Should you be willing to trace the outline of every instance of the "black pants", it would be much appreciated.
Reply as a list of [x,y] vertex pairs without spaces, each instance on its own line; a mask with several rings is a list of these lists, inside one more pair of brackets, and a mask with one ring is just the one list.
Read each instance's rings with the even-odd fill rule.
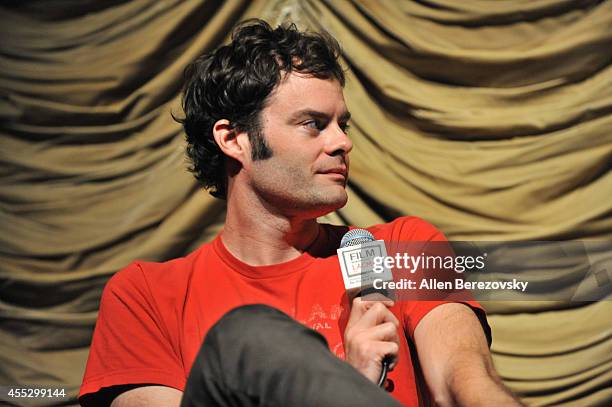
[[340,360],[329,351],[326,340],[318,333],[298,323],[282,312],[264,305],[250,305],[237,308],[227,313],[209,331],[191,370],[180,407],[240,407],[244,406],[303,407],[343,407],[372,407],[401,406],[397,401],[346,363]]

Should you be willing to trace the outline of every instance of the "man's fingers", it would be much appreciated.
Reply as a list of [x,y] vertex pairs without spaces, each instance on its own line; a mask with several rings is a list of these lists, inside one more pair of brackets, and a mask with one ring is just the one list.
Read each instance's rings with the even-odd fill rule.
[[394,368],[397,362],[397,358],[399,351],[399,345],[395,342],[388,342],[380,341],[375,343],[379,351],[379,363],[383,363],[382,362],[386,356],[391,358],[390,370]]
[[391,342],[395,342],[399,344],[399,336],[397,332],[397,326],[391,322],[386,322],[382,324],[374,327],[367,331],[369,338],[373,340]]
[[386,304],[384,305],[393,306],[393,300],[379,292],[372,292],[365,295],[358,297],[361,301],[365,303],[372,302],[376,302],[376,301],[385,303]]
[[399,327],[399,321],[391,311],[384,305],[380,302],[374,302],[373,304],[367,305],[368,309],[354,325],[359,329],[364,329],[385,323],[385,322],[389,322],[393,323],[397,327]]
[[394,369],[397,365],[400,346],[399,337],[396,329],[393,333],[386,337],[386,339],[382,342],[386,344],[384,350],[385,354],[383,358],[390,358],[389,369],[390,371]]
[[353,299],[350,313],[348,322],[347,323],[347,327],[351,326],[361,319],[362,315],[367,311],[366,307],[362,303],[361,298],[357,297]]
[[361,319],[363,315],[367,312],[376,304],[382,304],[386,306],[386,307],[390,307],[394,305],[394,302],[386,297],[385,297],[380,294],[375,294],[385,300],[375,301],[371,300],[373,294],[369,294],[366,299],[359,297],[354,298],[352,302],[351,312],[346,326],[351,326]]
[[399,351],[400,344],[399,337],[396,326],[389,322],[388,322],[362,332],[361,335],[362,339],[367,339],[365,343],[370,342],[378,349],[377,353],[381,362],[383,357],[388,355],[392,357],[392,362],[390,366],[390,370],[394,368],[397,361],[397,355]]

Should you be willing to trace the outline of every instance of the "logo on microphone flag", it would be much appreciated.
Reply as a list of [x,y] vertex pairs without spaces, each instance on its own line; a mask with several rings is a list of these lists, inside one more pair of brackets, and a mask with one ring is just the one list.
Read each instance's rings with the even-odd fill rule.
[[385,243],[382,239],[337,249],[337,253],[346,290],[355,289],[362,289],[372,285],[374,280],[393,281],[393,277],[391,271],[388,267],[383,267],[381,271],[379,266],[375,272],[375,258],[387,258],[387,252]]

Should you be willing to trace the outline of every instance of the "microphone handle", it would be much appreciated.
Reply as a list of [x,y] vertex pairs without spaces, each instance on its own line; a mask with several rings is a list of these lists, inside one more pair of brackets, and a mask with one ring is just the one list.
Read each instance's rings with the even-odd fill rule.
[[378,387],[383,387],[385,383],[390,364],[391,364],[391,357],[387,356],[383,359],[382,364],[382,368],[378,383]]

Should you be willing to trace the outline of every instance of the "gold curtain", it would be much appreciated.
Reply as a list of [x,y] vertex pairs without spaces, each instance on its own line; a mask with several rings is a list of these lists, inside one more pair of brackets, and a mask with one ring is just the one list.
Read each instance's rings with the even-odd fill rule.
[[[0,8],[0,174],[0,385],[37,384],[64,386],[74,399],[81,380],[101,291],[108,278],[133,259],[164,260],[185,254],[216,234],[223,222],[224,205],[200,190],[186,169],[181,128],[170,115],[181,112],[178,97],[184,65],[225,41],[235,23],[249,17],[261,17],[274,24],[289,20],[312,30],[326,29],[341,42],[348,78],[345,95],[354,119],[349,205],[325,219],[365,226],[409,213],[427,219],[454,240],[610,240],[612,236],[612,67],[612,5],[610,1],[568,0],[289,1],[55,1],[5,2]],[[532,302],[489,303],[495,364],[506,382],[528,405],[601,406],[612,404],[612,307],[609,301],[593,303]]]

